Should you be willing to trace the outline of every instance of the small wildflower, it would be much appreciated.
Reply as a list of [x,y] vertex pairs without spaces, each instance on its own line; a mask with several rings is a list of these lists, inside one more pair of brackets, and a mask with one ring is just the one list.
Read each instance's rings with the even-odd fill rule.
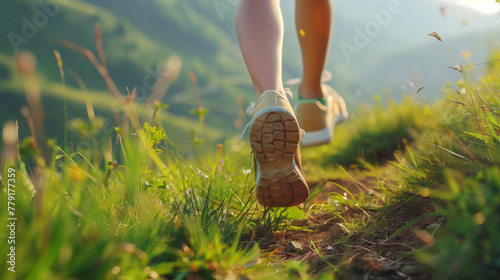
[[219,143],[218,145],[217,143],[217,149],[216,156],[218,160],[219,162],[222,156],[223,148],[223,144]]
[[7,145],[15,145],[17,141],[18,135],[18,127],[16,123],[12,122],[8,122],[4,125],[3,129],[2,138],[3,142]]
[[116,266],[114,266],[111,271],[113,275],[118,275],[121,271],[120,267]]
[[424,188],[424,190],[423,188],[419,194],[420,196],[425,197],[429,197],[430,193],[429,189],[428,188]]
[[472,53],[470,50],[465,50],[467,51],[463,51],[461,54],[461,56],[462,58],[467,60],[468,59],[471,57]]
[[159,275],[156,271],[153,271],[149,274],[150,278],[155,279],[159,279],[160,276]]
[[74,181],[78,182],[83,180],[85,176],[82,169],[78,166],[77,165],[73,165],[70,169],[70,175],[73,180]]
[[17,52],[16,59],[15,57],[17,69],[21,71],[21,73],[26,74],[31,74],[35,71],[37,63],[37,60],[33,53],[26,51],[22,51],[18,53]]
[[242,170],[243,174],[247,175],[251,173],[251,169],[244,169]]
[[422,241],[428,245],[426,246],[433,246],[435,242],[434,237],[430,234],[424,231],[419,231],[417,232],[416,232],[415,236]]
[[480,225],[484,223],[486,219],[485,215],[481,212],[479,212],[477,213],[473,216],[474,223],[477,225]]
[[58,67],[61,68],[63,67],[62,59],[60,53],[56,50],[54,50],[54,54],[57,62]]

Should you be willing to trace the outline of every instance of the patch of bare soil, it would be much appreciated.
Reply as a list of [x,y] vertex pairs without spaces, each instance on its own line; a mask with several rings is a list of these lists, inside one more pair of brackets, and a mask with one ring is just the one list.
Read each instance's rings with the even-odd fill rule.
[[[345,207],[340,218],[334,214],[326,212],[310,212],[307,219],[290,221],[290,225],[298,230],[283,230],[269,234],[257,233],[253,240],[260,240],[260,246],[263,252],[267,252],[269,257],[273,259],[276,265],[289,260],[304,261],[310,264],[310,271],[311,275],[333,271],[331,264],[337,268],[336,279],[371,279],[375,280],[390,279],[430,279],[429,270],[411,256],[414,251],[433,244],[432,231],[442,223],[442,218],[438,216],[432,216],[424,218],[393,237],[388,238],[394,233],[416,219],[426,214],[436,212],[436,209],[429,198],[418,197],[411,203],[388,207],[377,211],[352,207]],[[360,180],[356,184],[348,180],[324,183],[321,187],[323,191],[315,198],[315,202],[320,202],[328,199],[328,192],[345,192],[339,185],[355,195],[368,191],[359,186],[376,186],[376,179],[368,177]],[[351,231],[344,226],[353,221],[358,221],[359,227],[350,225]],[[317,252],[312,245],[316,246]]]

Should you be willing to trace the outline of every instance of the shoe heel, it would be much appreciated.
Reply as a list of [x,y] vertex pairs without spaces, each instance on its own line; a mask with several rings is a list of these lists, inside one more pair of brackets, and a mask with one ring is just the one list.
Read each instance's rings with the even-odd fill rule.
[[256,183],[256,193],[259,203],[265,206],[272,207],[286,207],[300,204],[306,200],[309,194],[309,191],[301,170],[297,164],[295,159],[300,140],[300,129],[297,120],[290,112],[278,110],[275,111],[271,110],[255,117],[253,123],[250,128],[250,143],[256,162],[259,166]]

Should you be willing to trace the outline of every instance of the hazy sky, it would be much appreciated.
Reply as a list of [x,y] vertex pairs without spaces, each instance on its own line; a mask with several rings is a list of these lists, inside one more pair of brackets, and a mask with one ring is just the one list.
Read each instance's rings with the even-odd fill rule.
[[476,11],[486,15],[497,14],[497,16],[500,11],[500,5],[494,0],[441,0],[442,3],[456,5],[460,6],[465,7],[474,11]]
[[[401,80],[413,80],[413,77],[418,77],[416,87],[424,86],[443,87],[446,81],[453,81],[455,75],[448,67],[453,65],[441,44],[426,34],[436,32],[443,38],[458,63],[479,63],[487,60],[492,48],[500,48],[500,5],[493,0],[385,0],[381,1],[365,0],[356,0],[350,1],[334,0],[335,20],[330,60],[327,69],[333,72],[335,77],[340,77],[344,81],[350,77],[352,84],[364,85],[363,96],[369,96],[386,86],[396,90]],[[285,41],[290,40],[285,49],[297,48],[294,27],[294,9],[293,1],[284,0],[282,4],[286,30]],[[462,60],[462,53],[471,51],[469,61]],[[296,56],[297,65],[301,65],[300,56]]]

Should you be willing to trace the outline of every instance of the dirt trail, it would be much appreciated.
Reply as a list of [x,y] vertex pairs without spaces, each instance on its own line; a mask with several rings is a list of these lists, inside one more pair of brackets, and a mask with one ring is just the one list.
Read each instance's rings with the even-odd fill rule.
[[[260,246],[263,252],[268,252],[277,265],[284,261],[290,260],[305,261],[309,263],[311,268],[309,272],[313,274],[331,269],[325,260],[340,268],[336,279],[429,279],[430,275],[424,266],[416,261],[410,254],[414,251],[431,245],[433,241],[432,234],[433,230],[442,224],[442,216],[431,216],[421,220],[390,239],[388,237],[412,221],[426,214],[436,212],[436,209],[428,198],[418,197],[413,202],[385,209],[372,210],[355,207],[345,207],[340,218],[330,211],[320,212],[310,210],[307,219],[291,221],[291,224],[300,230],[287,230],[279,231],[267,236],[254,236],[261,240]],[[323,191],[312,201],[316,203],[324,202],[328,200],[330,192],[344,193],[343,187],[356,196],[370,191],[370,186],[376,186],[377,182],[376,178],[364,177],[355,184],[350,180],[335,180],[317,184],[311,183],[310,187],[318,185]],[[355,231],[345,228],[342,219],[346,224],[355,222],[359,225]],[[315,244],[322,257],[314,250],[311,241]]]

